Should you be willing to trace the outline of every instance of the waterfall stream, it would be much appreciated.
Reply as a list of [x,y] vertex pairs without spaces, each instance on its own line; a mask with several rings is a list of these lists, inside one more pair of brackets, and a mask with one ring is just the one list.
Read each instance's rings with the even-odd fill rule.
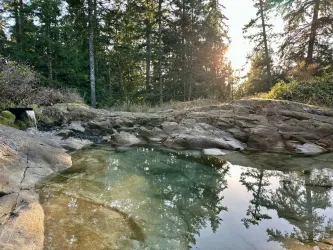
[[30,123],[33,124],[36,132],[38,131],[37,126],[37,122],[35,114],[36,113],[32,110],[26,110],[26,113]]

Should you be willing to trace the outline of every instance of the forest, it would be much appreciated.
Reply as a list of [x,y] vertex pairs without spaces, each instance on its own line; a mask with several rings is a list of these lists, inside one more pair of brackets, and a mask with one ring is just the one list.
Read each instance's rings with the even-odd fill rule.
[[[249,96],[292,100],[331,107],[333,100],[333,0],[252,0],[257,13],[243,28],[244,37],[252,43],[253,47],[248,55],[249,71],[236,74],[227,55],[228,48],[232,42],[229,37],[228,18],[225,14],[226,9],[221,0],[4,0],[0,4],[0,47],[1,67],[0,82],[2,95],[7,92],[2,89],[18,78],[7,72],[10,64],[18,68],[14,73],[24,75],[31,71],[37,72],[30,83],[43,88],[53,88],[63,92],[74,91],[93,106],[106,107],[121,103],[147,103],[156,105],[171,101],[189,101],[201,98],[215,99],[222,102]],[[284,28],[282,33],[275,33],[271,21],[278,16],[283,19]]]

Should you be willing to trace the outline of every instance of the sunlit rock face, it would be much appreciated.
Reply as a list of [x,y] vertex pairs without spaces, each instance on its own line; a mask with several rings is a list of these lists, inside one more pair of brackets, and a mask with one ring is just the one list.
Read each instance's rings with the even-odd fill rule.
[[[202,156],[197,152],[190,151],[178,152],[166,149],[146,148],[120,148],[115,150],[108,148],[99,147],[80,151],[73,155],[73,167],[50,179],[39,186],[41,202],[45,212],[45,249],[161,249],[169,250],[180,249],[263,249],[282,250],[315,249],[324,247],[331,248],[333,226],[330,218],[333,218],[333,171],[326,166],[333,159],[325,155],[309,160],[310,170],[303,159],[286,157],[277,154],[243,155],[237,152],[223,156],[234,164],[227,162],[221,158]],[[282,167],[284,171],[276,171]]]
[[22,250],[29,249],[42,249],[44,238],[44,213],[38,199],[38,195],[34,189],[36,182],[57,171],[63,170],[70,167],[72,162],[70,157],[57,142],[29,134],[19,130],[0,125],[0,249]]
[[[312,154],[318,154],[326,152],[333,152],[333,110],[319,108],[294,102],[271,100],[251,99],[247,100],[236,100],[228,104],[199,107],[183,110],[169,110],[151,113],[111,112],[106,110],[94,109],[73,104],[59,104],[44,108],[43,113],[44,118],[52,118],[41,121],[41,126],[60,125],[59,135],[79,134],[81,136],[96,136],[106,143],[120,145],[140,145],[148,143],[160,144],[177,149],[197,149],[214,148],[235,150],[252,149],[270,152]],[[46,120],[52,122],[44,124]]]

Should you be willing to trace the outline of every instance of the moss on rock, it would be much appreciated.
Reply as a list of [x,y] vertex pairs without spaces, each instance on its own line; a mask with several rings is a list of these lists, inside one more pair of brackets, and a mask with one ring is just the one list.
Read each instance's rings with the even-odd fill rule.
[[14,122],[12,122],[9,120],[2,117],[0,117],[0,124],[11,127],[16,128],[18,128],[18,124],[17,126]]
[[7,119],[11,121],[15,121],[16,117],[14,114],[9,111],[5,110],[6,111],[2,111],[1,114],[2,117]]

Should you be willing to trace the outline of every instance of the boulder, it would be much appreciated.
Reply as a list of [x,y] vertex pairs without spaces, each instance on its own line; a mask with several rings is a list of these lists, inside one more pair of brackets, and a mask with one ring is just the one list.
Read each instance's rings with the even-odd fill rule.
[[203,153],[204,155],[213,156],[223,156],[227,153],[225,153],[219,149],[217,148],[213,148],[209,149],[203,149]]
[[63,140],[60,141],[60,146],[65,149],[71,151],[73,151],[81,149],[85,147],[90,146],[94,143],[89,140],[80,139],[72,138],[73,137]]
[[259,125],[249,130],[249,137],[247,141],[247,146],[252,149],[258,149],[266,151],[281,152],[285,152],[285,145],[283,140],[280,134],[276,128],[272,126]]
[[0,206],[0,249],[11,249],[15,250],[28,249],[43,249],[44,235],[44,213],[39,201],[38,195],[34,189],[36,183],[47,176],[57,171],[63,170],[71,166],[71,157],[65,153],[57,141],[53,141],[49,138],[46,139],[36,135],[31,135],[23,131],[0,125]]
[[308,155],[314,155],[324,153],[328,151],[324,148],[315,144],[311,143],[304,143],[306,144],[296,146],[296,152],[301,154]]
[[85,132],[85,128],[83,127],[81,123],[77,122],[73,122],[67,127],[67,131],[68,130],[72,131],[76,133],[83,133]]
[[163,141],[167,138],[167,134],[165,134],[163,130],[157,127],[155,127],[151,130],[148,129],[142,126],[141,126],[138,131],[138,133],[148,141],[154,143],[159,143]]
[[126,132],[122,131],[119,133],[117,133],[112,136],[112,142],[119,145],[135,145],[141,144],[145,143],[133,134]]

